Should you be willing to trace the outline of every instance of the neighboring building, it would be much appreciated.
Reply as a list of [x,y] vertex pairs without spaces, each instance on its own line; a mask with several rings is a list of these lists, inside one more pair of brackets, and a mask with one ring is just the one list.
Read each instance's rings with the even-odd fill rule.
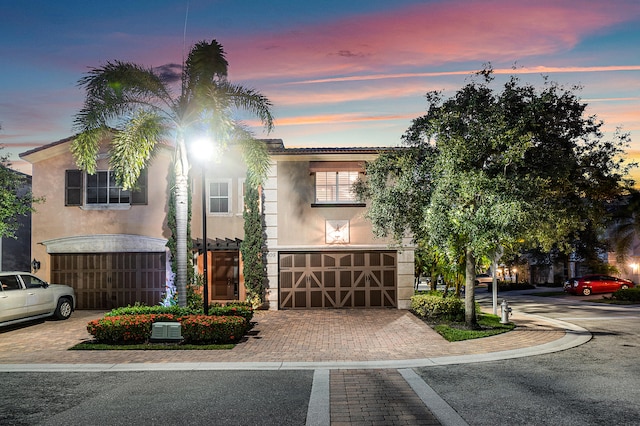
[[[281,140],[266,140],[272,161],[269,177],[263,186],[263,195],[267,242],[267,300],[269,309],[355,307],[391,307],[407,309],[413,292],[414,257],[408,238],[403,249],[390,246],[391,241],[374,237],[370,224],[364,217],[366,206],[355,201],[350,186],[364,172],[364,162],[376,158],[381,148],[336,148],[286,149]],[[98,175],[90,176],[78,170],[69,149],[72,137],[21,154],[33,167],[33,192],[36,197],[45,196],[46,200],[33,215],[32,255],[41,263],[40,276],[53,282],[67,283],[77,289],[79,309],[105,309],[140,302],[151,304],[160,303],[172,283],[166,242],[170,234],[167,225],[168,177],[172,150],[162,147],[141,179],[138,191],[121,191],[110,175],[106,150],[99,157]],[[222,301],[243,298],[242,262],[238,247],[244,236],[242,211],[246,167],[239,153],[230,149],[217,161],[192,165],[192,235],[202,271],[202,204],[201,170],[205,170],[209,295],[211,300]]]
[[[8,238],[6,237],[0,238],[0,271],[29,271],[31,267],[31,214],[30,212],[25,215],[16,217],[19,226],[15,234],[15,238]],[[31,190],[31,176],[25,175],[19,172],[15,171],[15,173],[23,176],[25,184],[22,189],[25,193]]]

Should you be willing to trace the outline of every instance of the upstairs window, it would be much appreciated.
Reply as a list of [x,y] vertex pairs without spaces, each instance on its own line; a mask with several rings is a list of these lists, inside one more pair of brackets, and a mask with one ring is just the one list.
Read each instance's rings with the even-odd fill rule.
[[92,175],[87,175],[86,180],[86,204],[129,204],[130,200],[130,192],[117,185],[114,172],[109,171],[99,171]]
[[147,174],[144,170],[140,176],[134,190],[125,190],[121,187],[117,185],[114,172],[110,171],[98,171],[92,175],[79,170],[66,170],[65,177],[65,205],[69,206],[100,207],[138,205],[142,205],[147,204]]
[[311,161],[309,164],[309,169],[315,180],[315,196],[311,207],[324,207],[331,206],[342,207],[365,206],[365,204],[359,202],[355,193],[353,190],[353,186],[364,171],[364,163],[361,161]]
[[316,203],[348,203],[352,204],[357,202],[356,196],[352,189],[354,184],[357,180],[359,175],[358,171],[336,171],[326,172],[322,171],[315,174]]
[[218,181],[208,181],[208,210],[209,214],[227,214],[231,212],[231,197],[230,188],[231,184],[230,180],[222,180]]

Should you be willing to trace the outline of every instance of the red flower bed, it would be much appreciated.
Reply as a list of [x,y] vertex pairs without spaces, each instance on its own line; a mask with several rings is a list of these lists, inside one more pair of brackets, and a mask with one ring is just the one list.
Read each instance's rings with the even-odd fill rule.
[[238,340],[243,336],[247,329],[247,322],[243,317],[235,316],[216,316],[193,315],[181,318],[182,330],[182,335],[187,343],[197,344],[204,343],[226,343]]
[[185,343],[199,344],[204,343],[225,343],[239,340],[248,329],[247,319],[239,316],[217,316],[191,315],[179,317],[172,314],[142,314],[138,315],[122,315],[106,317],[88,323],[87,330],[97,341],[105,343],[141,343],[147,341],[151,336],[153,322],[181,322],[182,333]]

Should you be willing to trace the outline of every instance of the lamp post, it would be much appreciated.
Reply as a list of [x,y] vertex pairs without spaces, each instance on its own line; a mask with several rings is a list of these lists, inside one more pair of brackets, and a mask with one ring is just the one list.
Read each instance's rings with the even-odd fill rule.
[[207,208],[206,171],[206,165],[213,155],[214,147],[211,138],[204,137],[194,141],[192,145],[194,156],[200,159],[201,165],[201,186],[202,208],[202,221],[203,243],[203,310],[206,316],[209,312],[209,306],[208,302],[209,296],[208,257],[207,228]]
[[201,170],[201,181],[202,203],[202,221],[203,243],[203,303],[204,315],[208,315],[209,309],[208,300],[209,296],[208,273],[208,254],[207,231],[207,199],[206,182],[204,161]]

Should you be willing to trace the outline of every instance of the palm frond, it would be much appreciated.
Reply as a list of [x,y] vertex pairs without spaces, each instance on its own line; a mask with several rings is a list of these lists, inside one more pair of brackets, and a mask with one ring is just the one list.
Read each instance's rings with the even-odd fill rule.
[[253,114],[258,117],[264,126],[268,133],[272,131],[274,126],[272,113],[271,112],[272,104],[269,99],[256,90],[237,85],[225,81],[211,88],[206,99],[219,98],[226,100],[227,106],[241,109]]
[[70,149],[76,161],[78,167],[90,174],[94,174],[96,170],[96,163],[101,141],[106,137],[107,137],[110,132],[106,127],[97,127],[83,132],[77,135],[72,142]]
[[195,44],[191,50],[185,63],[183,79],[183,94],[189,102],[194,98],[207,91],[207,89],[218,82],[226,79],[228,72],[228,62],[223,47],[215,39],[210,42],[202,41]]
[[165,107],[170,111],[174,106],[169,87],[163,79],[152,70],[130,63],[118,61],[113,61],[101,67],[92,69],[78,81],[78,85],[86,90],[86,96],[84,106],[74,119],[74,126],[81,132],[98,127],[111,125],[113,121],[133,112],[142,107],[146,109],[150,107],[161,110]]
[[134,186],[141,172],[151,158],[153,151],[166,129],[163,125],[163,118],[150,111],[141,110],[128,121],[126,126],[115,134],[112,143],[110,164],[116,173],[116,181],[125,189],[129,189]]
[[268,174],[270,166],[270,156],[266,144],[259,140],[255,139],[249,131],[240,126],[237,126],[232,139],[238,144],[243,155],[243,158],[247,166],[247,179],[251,185],[258,186],[264,183]]

